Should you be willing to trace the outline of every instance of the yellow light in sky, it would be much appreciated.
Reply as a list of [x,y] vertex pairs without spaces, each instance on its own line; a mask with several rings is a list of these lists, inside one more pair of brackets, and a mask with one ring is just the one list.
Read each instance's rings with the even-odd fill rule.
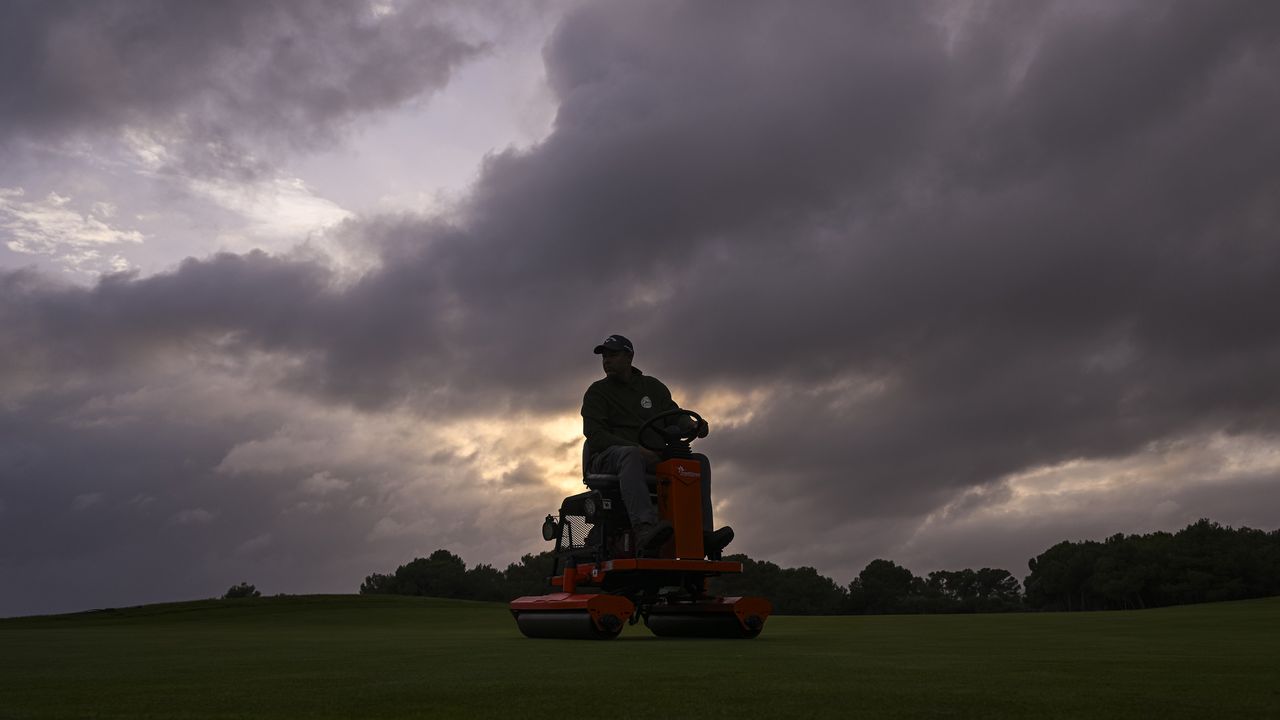
[[567,492],[575,492],[581,489],[581,417],[574,412],[553,415],[508,417],[468,420],[451,423],[437,430],[437,436],[447,447],[460,455],[478,455],[482,457],[482,480],[497,482],[521,465],[536,467],[539,475],[547,484]]

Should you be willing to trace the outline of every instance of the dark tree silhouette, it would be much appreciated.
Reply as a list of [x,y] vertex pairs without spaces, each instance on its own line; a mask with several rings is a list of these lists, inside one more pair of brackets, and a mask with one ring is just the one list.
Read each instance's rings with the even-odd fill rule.
[[908,570],[888,560],[876,559],[867,565],[857,578],[850,583],[849,590],[853,612],[872,614],[900,612],[922,609],[911,606],[920,604],[911,602],[913,597],[920,598],[923,594],[922,582]]
[[1158,532],[1142,535],[1115,534],[1102,543],[1091,541],[1058,543],[1029,562],[1030,573],[1025,580],[1027,604],[1033,608],[1051,610],[1131,609],[1280,595],[1280,531],[1267,532],[1248,528],[1232,529],[1203,518],[1176,533]]
[[251,598],[261,597],[261,593],[256,589],[254,585],[243,582],[229,588],[224,595],[222,599]]
[[[743,563],[744,572],[711,579],[711,592],[725,596],[754,595],[769,598],[778,614],[1007,612],[1028,609],[1063,610],[1123,609],[1280,595],[1280,531],[1236,530],[1203,519],[1174,534],[1159,532],[1143,535],[1115,534],[1104,541],[1060,542],[1029,561],[1030,572],[1022,587],[1008,570],[992,568],[933,571],[923,578],[887,559],[872,560],[846,588],[810,567],[788,568],[736,554],[724,559]],[[551,552],[525,556],[502,571],[484,563],[468,570],[461,557],[441,548],[426,558],[417,558],[388,574],[372,573],[360,585],[361,594],[397,594],[498,601],[548,592],[553,560]]]
[[360,587],[359,594],[397,594],[398,586],[396,582],[396,578],[394,574],[373,573],[365,578]]
[[506,580],[503,573],[486,564],[480,564],[466,571],[463,580],[464,597],[477,600],[488,601],[502,601],[511,599],[507,594]]
[[549,587],[548,577],[552,571],[553,563],[553,553],[548,551],[536,555],[528,554],[524,555],[519,562],[510,564],[504,572],[504,578],[506,582],[506,590],[508,598],[542,594],[548,591]]
[[924,612],[998,612],[1022,609],[1022,588],[1010,572],[1002,569],[983,568],[976,571],[969,569],[954,571],[937,571],[929,573],[923,584],[924,600],[922,604]]
[[743,563],[743,573],[721,576],[712,580],[711,591],[717,594],[728,596],[754,595],[768,598],[778,614],[840,614],[848,611],[848,599],[844,589],[831,579],[821,575],[812,567],[782,568],[772,562],[756,561],[741,554],[726,556],[725,560]]
[[545,593],[549,587],[548,576],[552,567],[551,553],[545,552],[538,555],[525,555],[519,563],[513,563],[504,571],[499,571],[488,564],[480,564],[468,570],[462,558],[441,548],[426,558],[417,558],[388,574],[374,573],[366,577],[359,590],[360,594],[397,594],[494,601],[504,601],[522,595],[535,595]]

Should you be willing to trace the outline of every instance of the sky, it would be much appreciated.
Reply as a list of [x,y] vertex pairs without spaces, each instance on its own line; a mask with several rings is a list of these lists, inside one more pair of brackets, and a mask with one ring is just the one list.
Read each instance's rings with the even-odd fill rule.
[[1199,518],[1269,530],[1280,526],[1280,107],[1280,5],[1266,1],[1197,3],[959,0],[951,2],[462,2],[17,0],[0,5],[0,617],[218,596],[242,580],[267,593],[355,592],[363,578],[442,548],[497,568],[543,549],[540,520],[581,487],[581,393],[603,374],[591,349],[612,332],[634,340],[636,364],[710,421],[716,521],[736,528],[731,550],[849,582],[873,558],[888,558],[917,572],[1000,566],[1023,578],[1027,560],[1057,542],[1179,528]]

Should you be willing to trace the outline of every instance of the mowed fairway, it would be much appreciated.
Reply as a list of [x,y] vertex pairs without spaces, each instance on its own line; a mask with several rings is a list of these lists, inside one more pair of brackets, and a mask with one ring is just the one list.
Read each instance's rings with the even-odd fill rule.
[[172,604],[62,616],[0,620],[0,718],[192,718],[621,717],[625,718],[874,717],[1028,717],[1243,718],[1280,717],[1280,599],[1118,613],[771,618],[761,638],[747,641],[658,639],[637,625],[612,642],[527,640],[521,636],[502,605],[416,598],[340,596],[305,596]]

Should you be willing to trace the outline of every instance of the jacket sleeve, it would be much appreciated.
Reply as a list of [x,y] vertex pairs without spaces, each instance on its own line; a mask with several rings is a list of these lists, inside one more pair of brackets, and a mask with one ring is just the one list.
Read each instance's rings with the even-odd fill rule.
[[636,446],[637,444],[610,431],[606,422],[608,417],[607,402],[603,395],[588,389],[584,396],[583,404],[581,413],[583,417],[583,433],[588,442],[590,454],[594,454],[613,446]]
[[678,404],[672,399],[670,391],[663,383],[655,378],[651,378],[659,390],[660,395],[655,402],[655,409],[658,413],[679,409]]
[[[681,409],[678,405],[671,397],[669,389],[662,383],[654,378],[654,380],[661,392],[654,392],[658,397],[655,406],[659,412]],[[693,430],[695,426],[690,418],[677,418],[677,426],[684,430]],[[700,435],[700,437],[705,437],[705,435]]]

